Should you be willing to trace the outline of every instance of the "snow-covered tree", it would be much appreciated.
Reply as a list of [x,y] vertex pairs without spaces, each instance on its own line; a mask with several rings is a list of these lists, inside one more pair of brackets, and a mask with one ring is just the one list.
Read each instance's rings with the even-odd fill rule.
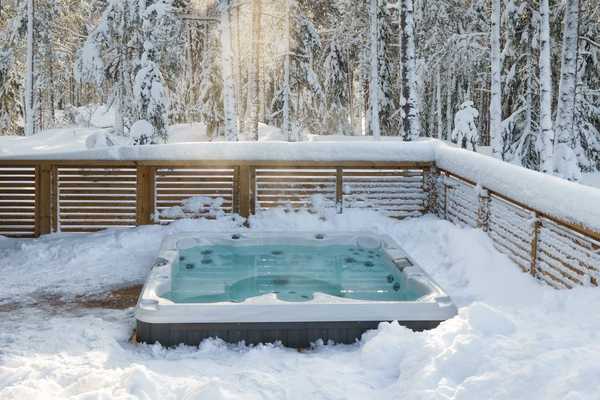
[[90,34],[80,52],[75,70],[80,81],[94,83],[100,87],[107,83],[111,86],[109,94],[109,102],[115,109],[115,130],[120,134],[125,134],[127,127],[137,120],[146,119],[155,124],[155,133],[164,141],[166,137],[167,113],[167,103],[162,75],[160,69],[168,54],[170,49],[176,48],[179,27],[172,0],[149,0],[142,2],[135,0],[109,0],[96,28]]
[[133,91],[137,107],[136,114],[139,119],[149,121],[154,128],[154,136],[150,142],[155,143],[166,143],[168,139],[167,131],[168,123],[168,113],[169,103],[165,83],[159,67],[160,58],[158,53],[160,48],[169,45],[161,42],[172,36],[173,32],[171,31],[176,24],[173,7],[170,0],[163,0],[147,7],[142,14],[142,29],[144,41],[144,51],[141,57],[139,69],[136,74]]
[[325,70],[325,79],[324,86],[327,106],[326,113],[324,120],[324,131],[331,134],[351,134],[352,128],[347,113],[350,93],[348,84],[349,74],[349,68],[344,49],[343,44],[338,42],[337,38],[333,38],[327,47],[324,64]]
[[221,74],[222,70],[220,56],[220,40],[214,32],[208,39],[200,70],[199,88],[200,92],[198,108],[200,113],[201,119],[206,125],[209,140],[213,140],[220,134],[223,129],[224,123],[223,80]]
[[17,46],[23,29],[23,25],[27,23],[25,18],[26,14],[24,8],[10,7],[10,3],[8,7],[4,6],[5,8],[0,16],[0,134],[14,134],[18,133],[20,121],[24,111],[23,107],[22,96],[23,81],[19,74],[20,66]]
[[479,117],[479,114],[472,101],[467,101],[460,105],[459,111],[455,115],[454,129],[452,133],[452,141],[458,144],[465,149],[470,148],[474,151],[477,151],[477,145],[479,141],[479,131],[477,127],[477,121]]

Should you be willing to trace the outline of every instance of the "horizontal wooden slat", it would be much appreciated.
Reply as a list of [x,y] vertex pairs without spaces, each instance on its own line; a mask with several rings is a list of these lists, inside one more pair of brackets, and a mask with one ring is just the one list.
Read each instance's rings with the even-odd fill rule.
[[135,181],[127,182],[92,182],[88,181],[74,182],[65,182],[61,181],[60,186],[61,190],[74,188],[83,189],[90,191],[107,189],[116,188],[116,189],[123,188],[130,188],[135,189]]
[[33,227],[29,228],[30,229],[25,229],[22,227],[16,228],[18,229],[13,228],[0,226],[0,234],[11,236],[32,236],[34,231]]
[[95,207],[98,208],[117,206],[122,207],[130,207],[135,208],[135,199],[127,202],[120,202],[116,203],[112,201],[99,201],[95,200],[83,201],[68,201],[64,200],[60,202],[61,208],[64,206],[72,208]]
[[57,173],[61,176],[81,176],[87,178],[92,178],[96,176],[104,177],[107,176],[113,176],[117,177],[124,176],[136,176],[136,170],[132,169],[71,169],[67,169],[59,168]]
[[198,170],[164,170],[160,169],[156,171],[156,176],[158,180],[171,178],[172,177],[226,177],[233,176],[234,171],[233,169],[217,170],[212,169]]
[[256,169],[256,178],[262,180],[267,179],[270,177],[285,177],[286,180],[301,179],[304,177],[315,177],[319,178],[326,177],[334,177],[338,174],[336,170],[309,170],[311,169],[295,170],[284,169],[282,170],[266,170]]
[[131,228],[131,225],[127,225],[117,226],[107,225],[105,226],[65,226],[61,228],[61,231],[67,233],[92,233],[100,231],[107,229],[122,229]]
[[30,220],[14,220],[12,219],[8,220],[4,220],[0,219],[0,226],[32,226],[36,223]]
[[28,176],[32,178],[36,177],[35,176],[35,170],[34,168],[30,168],[28,169],[0,169],[0,178],[17,175],[22,176]]
[[35,200],[35,195],[36,194],[33,193],[29,194],[20,195],[12,194],[3,194],[0,198],[0,206],[4,203],[14,202],[18,200],[22,200],[26,202]]
[[97,221],[89,220],[83,221],[65,220],[61,221],[61,226],[81,226],[79,227],[88,226],[94,226],[92,227],[103,226],[107,227],[116,226],[135,226],[135,218],[130,221],[117,220],[107,221]]
[[21,189],[19,188],[27,189],[32,188],[30,189],[35,189],[35,183],[33,180],[29,181],[13,182],[2,182],[0,179],[0,192],[1,190],[10,189]]
[[62,176],[58,178],[61,184],[64,182],[96,182],[119,183],[124,184],[131,185],[135,186],[136,181],[135,177],[114,177],[108,176],[86,177],[78,177],[70,176],[66,177]]
[[102,214],[93,213],[81,214],[69,214],[65,213],[61,214],[63,221],[70,220],[77,220],[81,221],[94,220],[101,220],[105,221],[116,220],[132,220],[135,224],[136,215],[134,211],[129,213],[125,213],[119,214],[120,213]]
[[0,223],[2,223],[9,220],[31,220],[35,218],[35,214],[33,212],[25,213],[7,213],[2,209],[0,207]]
[[108,193],[104,193],[103,195],[91,193],[87,195],[76,195],[62,194],[59,197],[60,200],[81,201],[86,201],[90,200],[97,201],[103,200],[108,201],[113,201],[117,202],[122,201],[135,201],[135,194],[131,195],[109,195]]
[[69,214],[86,214],[90,213],[99,214],[124,214],[135,213],[135,206],[128,207],[114,208],[102,208],[93,206],[91,207],[79,207],[75,208],[67,207],[60,207],[60,213],[64,215]]

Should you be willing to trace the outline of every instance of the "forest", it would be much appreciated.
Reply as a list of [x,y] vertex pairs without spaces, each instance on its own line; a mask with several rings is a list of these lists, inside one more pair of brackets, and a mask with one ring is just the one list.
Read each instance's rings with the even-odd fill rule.
[[258,140],[259,123],[279,128],[285,141],[303,141],[310,135],[351,136],[394,136],[407,141],[436,138],[522,166],[577,181],[583,173],[600,171],[600,0],[239,0],[0,0],[0,135],[34,135],[48,129],[81,124],[81,111],[103,105],[114,110],[114,135],[127,137],[133,145],[166,143],[169,126],[185,123],[202,123],[210,140]]

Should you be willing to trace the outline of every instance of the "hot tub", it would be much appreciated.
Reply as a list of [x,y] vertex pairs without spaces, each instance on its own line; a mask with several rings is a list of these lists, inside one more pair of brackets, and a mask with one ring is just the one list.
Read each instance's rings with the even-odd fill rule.
[[265,343],[279,341],[289,347],[306,347],[319,339],[341,343],[353,343],[367,330],[376,328],[381,321],[396,321],[414,330],[432,329],[458,312],[451,300],[401,248],[391,237],[366,233],[245,233],[189,233],[170,236],[164,240],[159,256],[153,266],[136,307],[137,333],[139,341],[170,346],[182,343],[195,346],[208,337],[218,337],[228,342]]

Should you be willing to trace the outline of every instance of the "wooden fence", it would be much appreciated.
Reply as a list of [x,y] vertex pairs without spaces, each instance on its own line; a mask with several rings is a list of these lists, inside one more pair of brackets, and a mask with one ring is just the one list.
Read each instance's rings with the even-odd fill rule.
[[597,286],[600,278],[600,233],[563,221],[541,211],[479,186],[475,183],[449,172],[440,170],[437,174],[436,189],[437,212],[439,216],[452,222],[483,229],[489,235],[497,249],[508,256],[524,271],[556,288],[571,288],[578,285]]
[[161,211],[180,204],[184,199],[196,196],[224,199],[222,206],[225,212],[234,212],[246,217],[261,209],[283,206],[290,207],[306,207],[316,194],[336,205],[340,211],[344,208],[371,208],[398,218],[421,215],[433,210],[428,202],[431,163],[367,162],[280,162],[198,161],[176,162],[152,161],[0,161],[0,234],[15,237],[33,237],[52,232],[93,232],[101,229],[151,224],[166,219],[160,217]]
[[278,162],[225,161],[30,161],[0,160],[0,235],[16,237],[33,237],[52,232],[91,232],[107,228],[126,227],[170,221],[160,215],[161,211],[180,204],[185,199],[198,196],[223,199],[222,210],[246,217],[260,210],[276,207],[308,207],[315,194],[336,206],[339,212],[349,208],[369,208],[397,218],[416,216],[432,212],[449,221],[483,229],[490,236],[498,250],[510,257],[523,270],[557,288],[569,288],[579,285],[597,286],[600,276],[600,233],[561,220],[482,187],[449,171],[438,170],[432,162]]

